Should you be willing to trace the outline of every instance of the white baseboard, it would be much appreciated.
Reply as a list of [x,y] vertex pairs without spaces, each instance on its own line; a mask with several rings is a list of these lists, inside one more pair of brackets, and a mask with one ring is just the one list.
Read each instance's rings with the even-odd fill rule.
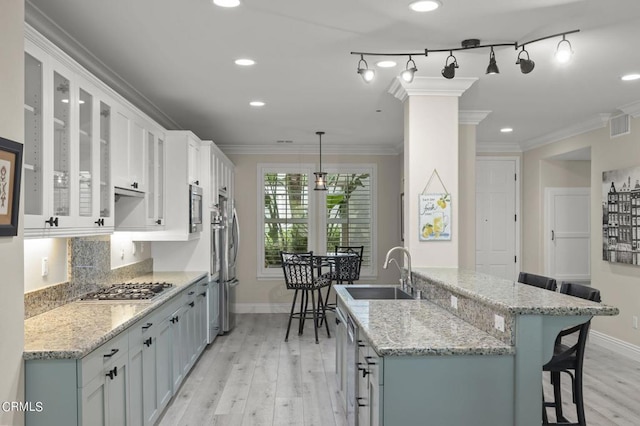
[[597,331],[591,329],[590,333],[589,340],[592,343],[610,350],[615,353],[629,358],[640,363],[640,347]]
[[235,303],[235,312],[239,314],[254,313],[290,313],[291,307],[291,303]]

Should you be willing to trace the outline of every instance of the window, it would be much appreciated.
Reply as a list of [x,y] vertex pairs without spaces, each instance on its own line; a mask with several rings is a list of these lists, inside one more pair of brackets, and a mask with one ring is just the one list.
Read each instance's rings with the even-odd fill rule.
[[374,192],[375,165],[343,165],[325,168],[328,175],[328,191],[313,191],[313,165],[306,164],[296,166],[288,165],[260,164],[258,168],[258,220],[262,235],[259,239],[258,256],[258,277],[265,278],[281,277],[282,273],[279,254],[281,250],[299,252],[312,250],[317,253],[323,253],[335,250],[335,246],[364,246],[361,276],[372,276],[376,275],[375,248]]
[[310,197],[309,179],[310,171],[306,168],[293,168],[284,166],[273,168],[264,166],[259,176],[262,200],[258,205],[262,207],[261,217],[262,227],[262,246],[259,252],[259,275],[269,275],[281,273],[279,251],[307,251],[309,246],[310,232],[310,215],[312,204]]
[[373,238],[373,193],[372,189],[373,171],[371,167],[358,169],[352,167],[344,168],[349,172],[329,172],[327,178],[327,190],[325,194],[324,205],[326,225],[325,230],[325,251],[334,251],[336,246],[364,246],[362,269],[362,275],[374,275],[372,258]]

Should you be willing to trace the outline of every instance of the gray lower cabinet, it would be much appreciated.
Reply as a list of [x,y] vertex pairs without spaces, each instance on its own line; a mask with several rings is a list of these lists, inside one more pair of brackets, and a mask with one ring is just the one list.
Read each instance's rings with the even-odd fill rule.
[[201,287],[202,280],[172,299],[81,359],[58,359],[26,360],[25,365],[25,386],[26,400],[42,402],[44,409],[39,413],[34,411],[25,413],[25,425],[30,426],[56,426],[87,425],[94,426],[152,425],[156,422],[206,345],[207,324],[206,307],[206,287]]
[[[79,397],[81,401],[78,407],[78,412],[81,424],[104,425],[120,425],[127,424],[127,417],[128,399],[127,386],[128,362],[126,332],[125,336],[118,336],[114,339],[113,343],[109,342],[90,354],[82,360],[79,366],[80,374],[78,378],[81,385],[79,389]],[[54,424],[49,418],[49,412],[45,409],[42,413],[46,416],[44,424]]]

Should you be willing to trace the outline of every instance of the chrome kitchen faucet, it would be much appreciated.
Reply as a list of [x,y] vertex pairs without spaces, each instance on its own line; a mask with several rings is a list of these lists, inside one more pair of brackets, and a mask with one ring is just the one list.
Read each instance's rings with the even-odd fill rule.
[[[397,246],[392,248],[388,251],[386,255],[384,264],[382,269],[387,269],[389,263],[391,262],[395,263],[400,272],[401,276],[400,279],[401,289],[406,292],[410,293],[415,298],[412,282],[411,256],[409,250],[405,247]],[[402,268],[394,257],[390,259],[390,255],[397,250],[402,251],[406,255],[407,259],[407,268]],[[416,297],[420,299],[420,296]]]

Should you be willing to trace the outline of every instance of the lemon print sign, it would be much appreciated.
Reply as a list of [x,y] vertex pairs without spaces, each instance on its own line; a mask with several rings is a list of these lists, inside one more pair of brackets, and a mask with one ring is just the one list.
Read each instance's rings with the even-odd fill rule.
[[451,213],[451,196],[447,193],[434,193],[430,194],[421,194],[419,202],[419,241],[444,241],[451,240],[451,225],[450,221]]

